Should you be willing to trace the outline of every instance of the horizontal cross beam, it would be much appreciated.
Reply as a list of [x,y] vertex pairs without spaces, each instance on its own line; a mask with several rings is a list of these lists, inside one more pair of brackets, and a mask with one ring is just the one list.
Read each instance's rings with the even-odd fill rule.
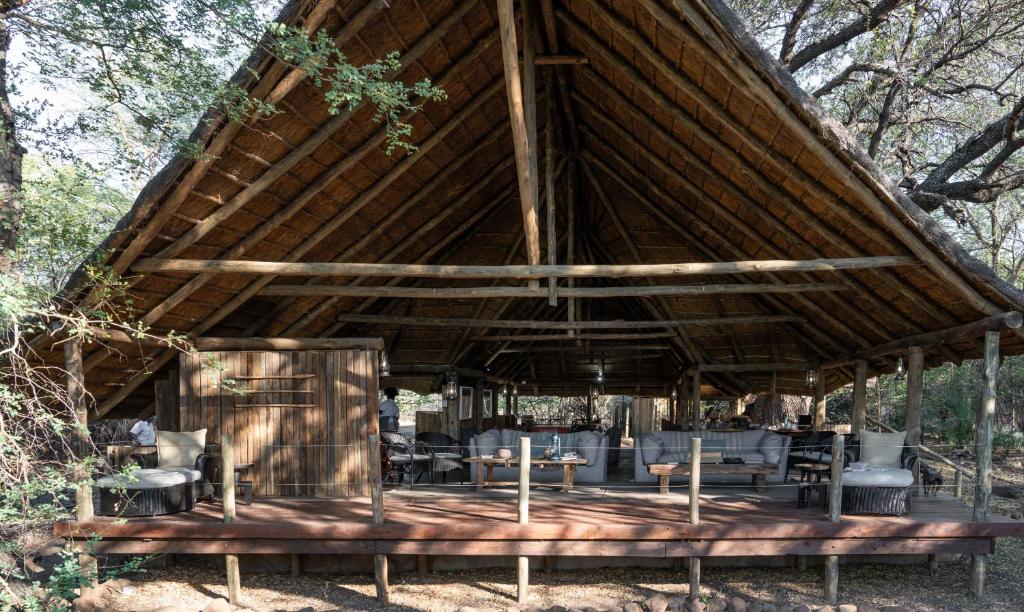
[[694,318],[690,319],[650,320],[557,321],[539,320],[523,320],[507,319],[491,320],[468,318],[428,317],[350,314],[344,313],[335,318],[338,322],[404,326],[417,327],[523,329],[552,330],[633,329],[661,329],[677,327],[790,323],[806,323],[805,317],[791,315],[750,315]]
[[314,338],[252,337],[200,337],[195,340],[196,349],[200,351],[265,350],[334,350],[357,349],[383,350],[384,346],[382,338]]
[[289,276],[366,277],[374,276],[455,279],[538,279],[550,277],[565,278],[621,278],[663,276],[719,275],[777,272],[828,272],[886,267],[920,265],[915,258],[901,256],[883,256],[804,260],[763,260],[720,262],[694,262],[658,264],[498,265],[442,265],[386,263],[314,262],[287,262],[240,260],[205,260],[149,258],[140,260],[131,267],[134,272],[163,272],[251,274]]
[[[550,289],[543,287],[454,287],[434,288],[387,286],[319,285],[269,285],[258,293],[265,296],[320,296],[437,299],[548,298]],[[664,296],[686,296],[720,294],[776,293],[795,293],[846,290],[845,286],[839,284],[817,283],[800,283],[796,284],[755,284],[627,286],[617,287],[556,287],[556,296],[562,298],[602,298]]]
[[504,335],[486,335],[473,337],[477,341],[522,342],[565,341],[585,340],[592,341],[617,340],[636,340],[659,339],[676,337],[676,332],[659,332],[657,333],[614,333],[592,334],[576,334],[571,336],[567,334]]
[[797,363],[789,362],[776,362],[772,363],[753,363],[731,364],[699,364],[690,369],[688,373],[703,372],[762,372],[785,371],[799,371],[819,368],[821,364],[806,362],[801,362]]

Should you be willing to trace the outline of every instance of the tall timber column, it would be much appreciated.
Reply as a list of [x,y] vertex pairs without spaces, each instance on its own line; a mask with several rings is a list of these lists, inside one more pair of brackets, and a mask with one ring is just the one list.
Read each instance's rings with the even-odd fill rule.
[[[920,445],[922,436],[922,416],[924,353],[922,347],[909,347],[908,354],[906,414],[905,424],[907,444],[915,447]],[[920,461],[916,461],[913,468],[914,476],[914,486],[913,491],[915,495],[920,495],[921,491],[920,474]]]
[[[985,336],[985,358],[982,391],[982,400],[976,415],[976,425],[975,442],[977,457],[977,474],[973,518],[975,522],[988,522],[989,518],[988,510],[992,487],[992,454],[993,424],[996,407],[997,379],[999,364],[999,331],[988,331]],[[980,598],[983,594],[987,556],[983,554],[972,555],[970,583],[970,594]]]
[[691,418],[691,430],[699,430],[702,422],[701,405],[701,376],[699,370],[693,374],[691,385]]
[[826,413],[827,397],[825,386],[824,371],[820,369],[816,373],[816,381],[814,397],[813,416],[813,429],[817,431],[824,430],[827,417]]
[[859,438],[861,431],[865,429],[866,425],[866,400],[867,374],[868,362],[865,360],[858,360],[855,365],[855,374],[853,392],[852,433]]

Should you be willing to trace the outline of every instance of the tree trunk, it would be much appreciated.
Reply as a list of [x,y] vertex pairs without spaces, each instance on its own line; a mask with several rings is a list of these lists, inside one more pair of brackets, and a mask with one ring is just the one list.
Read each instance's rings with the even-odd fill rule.
[[13,257],[18,238],[22,214],[22,206],[20,201],[22,181],[22,157],[26,151],[17,143],[14,119],[14,112],[8,96],[7,65],[7,57],[10,46],[12,33],[7,20],[0,17],[0,275],[10,271],[13,265]]

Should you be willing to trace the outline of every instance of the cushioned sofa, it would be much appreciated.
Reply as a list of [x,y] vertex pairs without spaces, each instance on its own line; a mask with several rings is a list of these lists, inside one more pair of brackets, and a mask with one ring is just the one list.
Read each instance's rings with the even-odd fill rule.
[[[690,439],[695,436],[702,439],[702,450],[706,451],[719,450],[724,458],[742,458],[745,463],[761,463],[778,464],[778,470],[767,476],[766,481],[772,484],[785,481],[788,453],[791,441],[789,437],[762,430],[752,430],[737,432],[718,432],[711,430],[695,431],[663,431],[643,433],[635,441],[634,482],[658,482],[658,477],[648,473],[647,465],[658,463],[687,463],[689,459]],[[720,482],[725,483],[740,482],[749,483],[751,476],[744,474],[703,474],[701,482]],[[688,483],[688,475],[671,476],[671,483]]]
[[[562,452],[576,452],[581,459],[586,459],[588,464],[577,466],[575,474],[575,483],[604,483],[607,479],[608,436],[591,430],[571,433],[560,434]],[[544,450],[551,446],[552,432],[527,432],[511,429],[492,429],[469,438],[469,456],[494,455],[498,448],[508,447],[514,456],[519,456],[519,439],[525,435],[531,439],[531,456],[542,457]],[[532,481],[541,482],[560,482],[563,477],[563,469],[532,467],[530,476]],[[494,467],[494,478],[499,481],[514,481],[518,479],[518,467]],[[475,480],[478,464],[471,464],[471,476]]]

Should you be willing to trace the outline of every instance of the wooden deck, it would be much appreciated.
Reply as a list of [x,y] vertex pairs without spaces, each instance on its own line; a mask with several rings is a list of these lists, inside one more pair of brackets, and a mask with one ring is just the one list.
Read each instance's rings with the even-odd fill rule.
[[516,500],[514,492],[442,494],[427,488],[411,490],[391,491],[385,497],[385,524],[372,525],[369,498],[257,498],[252,506],[239,506],[237,522],[224,525],[219,504],[200,504],[195,511],[167,516],[121,520],[101,518],[85,523],[63,523],[55,526],[55,535],[66,537],[103,536],[97,547],[100,552],[140,554],[154,552],[224,554],[300,553],[305,554],[372,554],[675,557],[819,555],[990,553],[996,537],[1024,536],[1024,522],[994,516],[991,523],[972,523],[970,507],[949,496],[914,498],[912,514],[904,517],[844,516],[840,523],[830,523],[821,508],[798,509],[788,488],[765,495],[731,491],[701,495],[701,524],[689,525],[686,496],[624,490],[584,489],[569,494],[533,492],[530,503],[530,525],[516,523]]

